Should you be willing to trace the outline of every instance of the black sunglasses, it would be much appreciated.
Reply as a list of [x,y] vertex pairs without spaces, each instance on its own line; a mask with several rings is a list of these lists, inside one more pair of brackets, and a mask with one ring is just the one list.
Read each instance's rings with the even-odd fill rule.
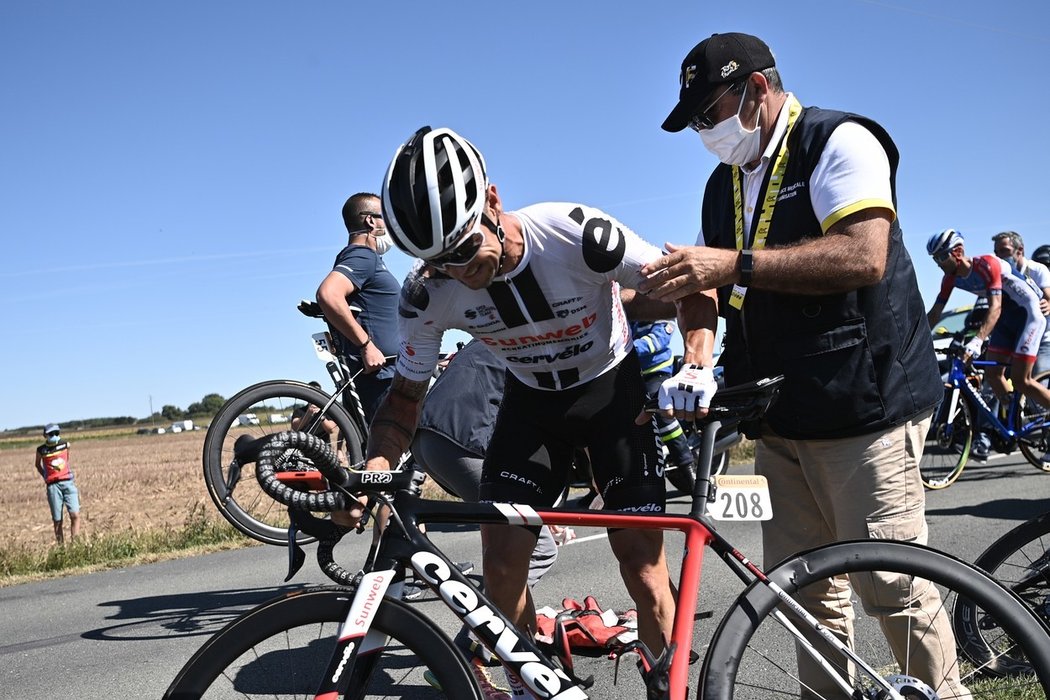
[[692,116],[689,123],[690,128],[698,132],[704,130],[712,128],[715,123],[713,119],[708,113],[725,95],[730,93],[738,84],[733,83],[707,106],[706,108]]
[[487,215],[482,214],[473,230],[462,238],[453,249],[442,255],[427,260],[428,264],[442,271],[448,266],[464,266],[471,262],[477,255],[485,239],[482,223],[495,230],[499,229],[499,222],[492,222]]

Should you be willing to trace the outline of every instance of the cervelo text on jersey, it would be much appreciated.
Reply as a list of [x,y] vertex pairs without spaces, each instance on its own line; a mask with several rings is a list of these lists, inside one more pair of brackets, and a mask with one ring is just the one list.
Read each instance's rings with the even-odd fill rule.
[[599,210],[572,203],[542,203],[509,213],[520,222],[524,243],[523,256],[515,268],[484,289],[473,290],[453,280],[428,273],[422,262],[415,266],[403,285],[399,316],[401,343],[397,372],[411,381],[427,381],[436,363],[444,331],[457,328],[483,341],[521,382],[534,388],[556,390],[587,382],[616,366],[631,349],[630,333],[619,297],[618,286],[635,290],[642,280],[640,268],[663,253],[612,217]]

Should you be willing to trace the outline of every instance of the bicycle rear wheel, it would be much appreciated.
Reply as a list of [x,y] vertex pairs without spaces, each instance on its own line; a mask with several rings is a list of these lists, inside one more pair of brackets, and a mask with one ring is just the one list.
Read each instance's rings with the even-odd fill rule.
[[[929,489],[939,489],[948,487],[959,478],[968,460],[973,438],[973,425],[971,408],[969,404],[961,395],[952,403],[953,390],[949,389],[944,392],[941,403],[935,412],[926,439],[920,469],[922,483]],[[955,415],[949,423],[949,416],[954,407]]]
[[[1025,522],[1009,531],[987,548],[974,563],[1016,594],[1046,623],[1050,623],[1050,512]],[[961,605],[956,606],[955,617],[973,617],[970,601],[963,601]]]
[[[1050,425],[1035,430],[1027,434],[1022,434],[1019,439],[1019,447],[1026,460],[1031,464],[1042,471],[1050,472],[1050,463],[1043,462],[1043,457],[1050,449]],[[1015,429],[1020,433],[1025,425],[1037,421],[1045,421],[1047,417],[1047,410],[1022,396],[1020,400],[1021,404]],[[1050,371],[1046,371],[1033,378],[1045,388],[1050,388]]]
[[[179,673],[163,697],[169,700],[223,700],[231,698],[312,698],[328,666],[340,626],[347,613],[353,593],[348,589],[320,589],[307,592],[290,593],[263,604],[223,628],[202,646]],[[434,698],[481,700],[481,695],[466,665],[445,634],[427,619],[399,601],[384,598],[354,669],[350,692],[343,697],[358,700],[377,698],[427,699]],[[385,639],[385,643],[366,655],[370,642]],[[429,670],[440,691],[423,677]]]
[[[993,697],[1046,698],[1046,688],[1050,687],[1050,636],[1020,600],[977,569],[948,555],[923,547],[899,542],[865,541],[840,543],[802,553],[777,566],[767,576],[795,599],[816,587],[827,587],[829,578],[848,575],[855,586],[887,573],[898,575],[896,594],[912,602],[933,584],[941,601],[925,615],[907,605],[902,611],[884,601],[870,603],[884,615],[893,610],[899,649],[892,651],[882,631],[882,622],[862,614],[855,617],[852,647],[863,660],[907,698],[929,697],[907,688],[921,688],[911,677],[937,689],[940,699],[966,693],[945,680],[955,674],[974,698]],[[755,582],[741,595],[718,626],[702,671],[701,699],[710,700],[746,699],[765,700],[776,697],[886,698],[870,676],[847,666],[843,657],[819,640],[814,642],[829,663],[851,688],[850,695],[838,688],[822,694],[802,689],[803,677],[811,686],[829,686],[828,674],[819,669],[801,675],[796,655],[806,660],[805,651],[796,651],[796,640],[773,614],[781,611],[793,624],[802,624],[763,583]],[[966,634],[958,635],[962,653],[956,654],[950,612],[965,599],[972,601],[973,617],[967,620]],[[859,602],[848,588],[840,601],[823,611],[830,624],[849,618]],[[1023,661],[1026,672],[1004,674],[996,661]],[[939,634],[940,646],[930,644]],[[935,679],[930,669],[940,667]]]
[[[305,384],[291,381],[267,381],[244,389],[226,402],[212,421],[205,439],[203,453],[203,471],[209,494],[221,514],[239,531],[263,543],[279,545],[287,544],[289,520],[287,507],[273,499],[261,489],[254,472],[255,455],[235,454],[235,446],[245,444],[291,428],[291,417],[309,406],[322,407],[331,399],[328,395]],[[334,423],[338,430],[331,439],[343,465],[357,464],[363,460],[363,439],[356,424],[336,401],[324,414],[310,414],[299,428],[315,434],[328,434],[322,426]],[[310,460],[292,454],[278,467],[288,477],[302,477],[302,484],[320,477]],[[303,543],[312,542],[313,538],[303,536],[298,540]]]

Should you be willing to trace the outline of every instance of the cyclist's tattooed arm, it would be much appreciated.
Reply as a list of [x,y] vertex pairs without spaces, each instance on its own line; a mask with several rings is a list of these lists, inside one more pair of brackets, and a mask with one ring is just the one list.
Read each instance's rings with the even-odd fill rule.
[[389,470],[398,464],[401,456],[409,447],[418,423],[423,399],[428,387],[428,382],[411,381],[396,372],[390,388],[377,409],[369,430],[366,469]]

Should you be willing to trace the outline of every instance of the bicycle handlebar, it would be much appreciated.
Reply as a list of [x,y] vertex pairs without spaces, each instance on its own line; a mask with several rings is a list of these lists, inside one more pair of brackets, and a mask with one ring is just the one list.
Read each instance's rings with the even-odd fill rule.
[[[753,420],[764,414],[775,400],[785,376],[779,375],[775,377],[769,377],[719,390],[713,396],[706,417],[696,421],[697,425],[716,420],[723,422]],[[657,412],[661,410],[654,399],[646,402],[644,409],[648,412]]]

